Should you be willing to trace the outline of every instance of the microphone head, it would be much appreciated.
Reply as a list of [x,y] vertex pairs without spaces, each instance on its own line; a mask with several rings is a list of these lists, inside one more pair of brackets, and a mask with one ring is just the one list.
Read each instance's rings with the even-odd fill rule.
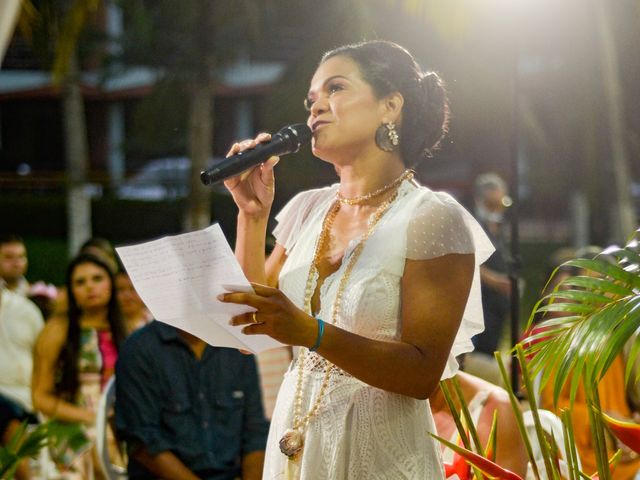
[[298,151],[300,147],[310,141],[312,134],[311,130],[305,123],[299,123],[286,126],[279,130],[275,135],[280,137],[287,142],[290,149],[290,153],[294,153]]

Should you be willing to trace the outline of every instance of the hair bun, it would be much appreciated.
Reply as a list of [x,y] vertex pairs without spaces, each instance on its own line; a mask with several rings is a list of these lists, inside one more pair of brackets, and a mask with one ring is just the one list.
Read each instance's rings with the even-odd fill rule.
[[438,149],[441,141],[448,131],[449,115],[449,109],[445,86],[443,81],[439,75],[432,71],[422,74],[419,79],[419,83],[423,94],[423,123],[426,134],[426,144],[425,152],[427,156],[431,156],[432,152]]

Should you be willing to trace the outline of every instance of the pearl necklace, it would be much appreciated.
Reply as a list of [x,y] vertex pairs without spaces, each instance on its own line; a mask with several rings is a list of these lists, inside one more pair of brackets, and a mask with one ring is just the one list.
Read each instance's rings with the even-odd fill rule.
[[[298,372],[294,402],[294,410],[292,428],[286,430],[279,443],[280,451],[291,460],[295,461],[302,451],[304,444],[304,432],[311,419],[315,416],[322,402],[332,371],[338,367],[327,361],[323,378],[317,397],[308,412],[303,416],[302,411],[303,367],[307,349],[301,347],[297,361]],[[342,301],[342,296],[349,280],[353,269],[362,251],[367,240],[373,232],[377,224],[397,197],[397,189],[391,197],[384,201],[372,215],[369,221],[369,227],[361,240],[356,246],[348,260],[344,273],[340,280],[332,309],[331,324],[335,325],[339,317]],[[324,219],[321,232],[316,243],[313,260],[310,267],[305,290],[304,309],[308,314],[312,315],[311,301],[313,294],[313,279],[316,275],[322,249],[328,242],[332,225],[343,202],[337,197]],[[410,178],[414,175],[412,171],[406,170],[403,175],[390,184],[375,192],[369,198],[376,196],[397,186],[406,178]]]
[[337,199],[341,204],[350,206],[363,204],[374,198],[378,197],[396,187],[404,180],[412,178],[415,173],[412,169],[407,169],[398,177],[391,182],[374,191],[367,194],[349,198],[343,197],[339,190],[337,191],[336,196]]

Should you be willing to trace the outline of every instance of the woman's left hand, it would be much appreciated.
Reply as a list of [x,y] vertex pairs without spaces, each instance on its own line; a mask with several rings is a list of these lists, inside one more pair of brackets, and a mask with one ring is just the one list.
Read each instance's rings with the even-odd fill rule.
[[248,335],[265,334],[284,344],[309,347],[315,343],[317,332],[317,321],[296,306],[278,289],[255,283],[251,283],[255,293],[236,292],[221,294],[218,298],[221,302],[247,305],[255,308],[257,312],[249,312],[232,317],[229,323],[235,326],[246,325],[241,332]]

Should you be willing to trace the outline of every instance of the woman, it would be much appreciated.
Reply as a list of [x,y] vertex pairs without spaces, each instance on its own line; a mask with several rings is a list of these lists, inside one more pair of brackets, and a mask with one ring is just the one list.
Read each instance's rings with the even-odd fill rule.
[[[447,128],[448,108],[441,81],[435,73],[422,74],[409,52],[390,42],[376,41],[343,47],[325,54],[311,81],[307,100],[314,155],[334,165],[341,183],[297,195],[276,218],[279,223],[274,233],[277,244],[267,261],[264,256],[266,227],[274,192],[273,159],[247,173],[225,182],[239,208],[236,255],[256,294],[235,292],[221,296],[222,301],[251,305],[257,312],[233,317],[232,324],[243,325],[244,334],[267,334],[283,343],[301,347],[281,386],[268,439],[264,478],[444,478],[438,449],[427,432],[433,430],[433,419],[425,401],[443,376],[452,376],[457,368],[454,356],[471,349],[470,337],[482,329],[477,266],[493,249],[474,219],[450,196],[417,186],[408,167],[436,148]],[[232,146],[231,155],[271,138],[266,133]]]
[[66,317],[55,316],[47,322],[36,344],[35,351],[32,391],[34,408],[46,416],[66,422],[76,422],[92,428],[95,422],[96,409],[102,388],[113,373],[119,344],[125,336],[116,299],[113,274],[108,263],[101,258],[90,254],[81,254],[70,263],[67,272],[68,313]]

